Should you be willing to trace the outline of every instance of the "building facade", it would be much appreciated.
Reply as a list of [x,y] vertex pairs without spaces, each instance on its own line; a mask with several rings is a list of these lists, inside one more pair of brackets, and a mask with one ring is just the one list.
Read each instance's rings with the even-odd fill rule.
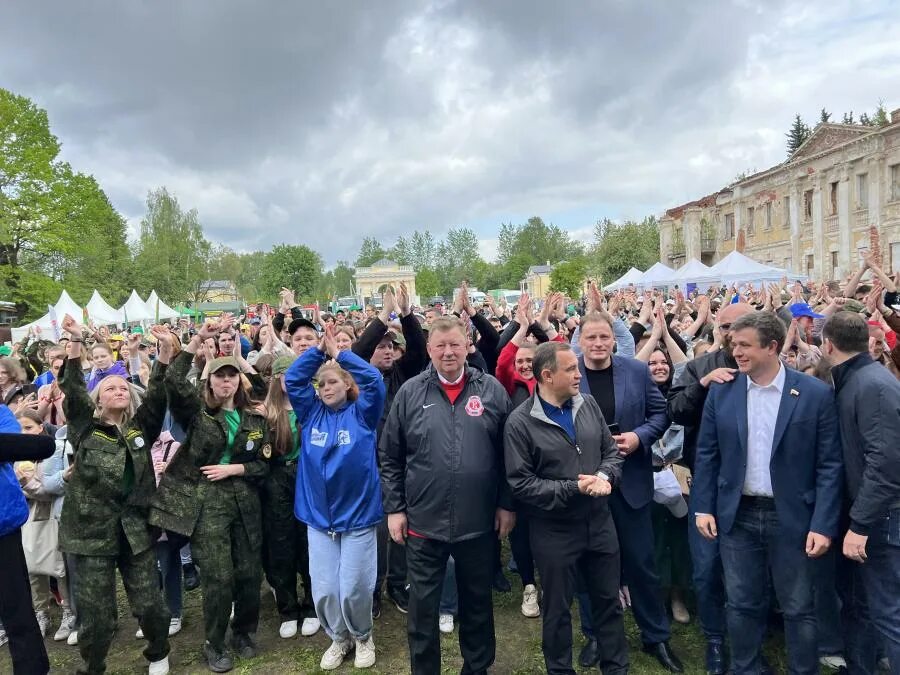
[[371,303],[373,299],[380,298],[385,286],[390,286],[396,292],[401,282],[406,284],[412,302],[419,303],[415,285],[415,272],[413,266],[400,265],[389,259],[383,258],[375,263],[370,267],[356,267],[354,279],[357,297],[365,304]]
[[900,270],[900,109],[891,112],[891,124],[878,128],[856,125],[821,123],[786,162],[743,179],[718,192],[667,211],[660,221],[660,249],[662,262],[676,268],[694,257],[710,266],[735,249],[759,261],[819,280],[841,279],[856,270],[864,254],[873,246],[879,248],[884,267],[893,271]]
[[526,273],[525,278],[520,281],[520,289],[522,293],[528,293],[532,299],[542,298],[549,292],[550,286],[550,276],[553,266],[548,263],[545,265],[538,265],[530,266]]

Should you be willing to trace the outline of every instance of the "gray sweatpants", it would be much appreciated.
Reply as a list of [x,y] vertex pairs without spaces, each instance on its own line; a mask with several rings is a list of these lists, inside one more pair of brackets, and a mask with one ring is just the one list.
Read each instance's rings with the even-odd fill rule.
[[373,594],[377,575],[377,549],[376,526],[338,534],[333,536],[312,527],[308,527],[309,557],[313,599],[317,616],[326,633],[332,640],[367,639],[373,628],[372,613]]

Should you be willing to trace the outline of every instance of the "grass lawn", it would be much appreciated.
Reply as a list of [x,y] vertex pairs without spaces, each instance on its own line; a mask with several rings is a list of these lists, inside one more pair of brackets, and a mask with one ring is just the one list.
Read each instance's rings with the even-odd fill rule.
[[[311,638],[281,639],[278,635],[279,622],[272,595],[264,583],[258,640],[261,654],[252,660],[236,659],[234,673],[301,674],[322,673],[317,664],[330,643],[322,632]],[[496,675],[529,675],[545,672],[540,644],[541,619],[525,619],[520,612],[521,586],[516,575],[509,575],[513,585],[512,593],[494,595],[497,648],[497,656],[493,671]],[[381,619],[376,621],[374,636],[378,661],[369,673],[400,674],[409,673],[405,618],[386,599]],[[182,632],[173,638],[170,659],[172,673],[183,674],[208,673],[200,651],[203,640],[201,599],[200,590],[185,594],[184,626]],[[120,585],[119,594],[119,630],[112,645],[107,664],[110,675],[132,675],[146,671],[146,663],[141,655],[141,643],[133,637],[138,625],[131,615]],[[705,644],[695,620],[686,627],[673,623],[672,645],[684,663],[687,673],[703,674]],[[639,634],[630,613],[626,613],[626,628],[631,645],[631,673],[666,673],[653,659],[641,652]],[[77,648],[47,639],[53,674],[73,672],[79,662]],[[442,654],[443,674],[458,673],[462,665],[456,634],[442,637]],[[776,672],[785,672],[785,659],[780,634],[770,639],[767,649],[769,660]],[[0,650],[0,673],[12,673],[7,647]],[[582,644],[575,611],[572,616],[576,625],[575,660]],[[333,672],[343,674],[355,672],[351,657],[348,664]],[[54,611],[52,633],[58,624],[58,611]],[[600,672],[595,668],[583,672]]]

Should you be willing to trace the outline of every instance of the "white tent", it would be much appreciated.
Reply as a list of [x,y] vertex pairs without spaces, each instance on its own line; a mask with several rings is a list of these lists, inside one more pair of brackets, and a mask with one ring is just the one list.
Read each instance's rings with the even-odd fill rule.
[[[52,321],[51,313],[49,312],[33,322],[21,327],[11,329],[12,341],[18,341],[23,338],[32,330],[45,339],[55,340]],[[53,307],[59,330],[66,313],[70,315],[79,323],[83,321],[83,309],[71,297],[67,291],[63,290],[57,302]]]
[[153,290],[149,296],[145,304],[153,313],[154,319],[163,320],[177,318],[180,316],[178,312],[170,307],[160,299],[155,290]]
[[124,323],[124,317],[122,311],[114,308],[105,301],[96,289],[95,289],[86,307],[89,318],[97,325],[108,325]]
[[670,286],[678,285],[682,290],[689,284],[693,284],[699,287],[706,287],[710,285],[715,285],[719,283],[719,277],[706,265],[696,259],[692,259],[676,270],[669,279],[665,280],[665,285]]
[[637,287],[649,289],[649,288],[658,287],[666,285],[666,280],[670,278],[676,271],[660,262],[657,262],[641,275],[641,277],[634,282]]
[[798,275],[790,274],[783,269],[760,263],[736,251],[732,251],[709,270],[724,284],[776,282],[785,276],[798,279]]
[[604,290],[617,290],[621,288],[624,288],[635,283],[639,280],[643,273],[635,267],[631,267],[627,272],[618,279],[610,284],[604,287]]
[[124,318],[127,323],[139,322],[154,319],[154,313],[144,302],[134,289],[130,296],[121,309],[124,314]]

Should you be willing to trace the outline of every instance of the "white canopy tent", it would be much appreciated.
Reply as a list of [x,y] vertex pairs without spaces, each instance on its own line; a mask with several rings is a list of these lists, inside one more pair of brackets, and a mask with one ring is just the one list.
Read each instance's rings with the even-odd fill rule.
[[149,296],[145,304],[153,313],[154,319],[163,320],[177,318],[180,316],[178,312],[170,307],[160,299],[156,291],[154,289]]
[[[46,339],[55,339],[52,315],[50,311],[35,321],[23,326],[11,329],[12,341],[18,341],[25,337],[31,331],[36,332]],[[58,300],[52,307],[59,328],[66,314],[71,315],[76,321],[81,322],[83,317],[83,309],[71,297],[67,291],[63,290]]]
[[108,325],[124,323],[124,316],[121,310],[113,307],[105,301],[95,288],[91,297],[86,306],[87,313],[90,319],[97,325]]
[[124,315],[124,321],[127,323],[132,323],[150,320],[154,320],[154,313],[144,302],[134,289],[130,296],[121,309]]
[[666,280],[670,278],[676,271],[660,262],[657,262],[646,271],[641,276],[638,280],[634,282],[636,287],[646,289],[663,286],[667,285]]
[[709,266],[696,259],[692,259],[686,263],[675,271],[669,279],[665,280],[664,285],[671,286],[678,286],[683,289],[690,284],[696,285],[698,288],[718,284],[720,279],[712,270]]
[[604,290],[617,290],[635,284],[644,273],[632,266],[627,272],[618,279],[610,284],[604,287]]
[[777,282],[785,276],[795,279],[806,279],[803,275],[790,274],[784,269],[760,263],[736,251],[732,251],[721,260],[710,268],[711,273],[715,275],[722,284]]

